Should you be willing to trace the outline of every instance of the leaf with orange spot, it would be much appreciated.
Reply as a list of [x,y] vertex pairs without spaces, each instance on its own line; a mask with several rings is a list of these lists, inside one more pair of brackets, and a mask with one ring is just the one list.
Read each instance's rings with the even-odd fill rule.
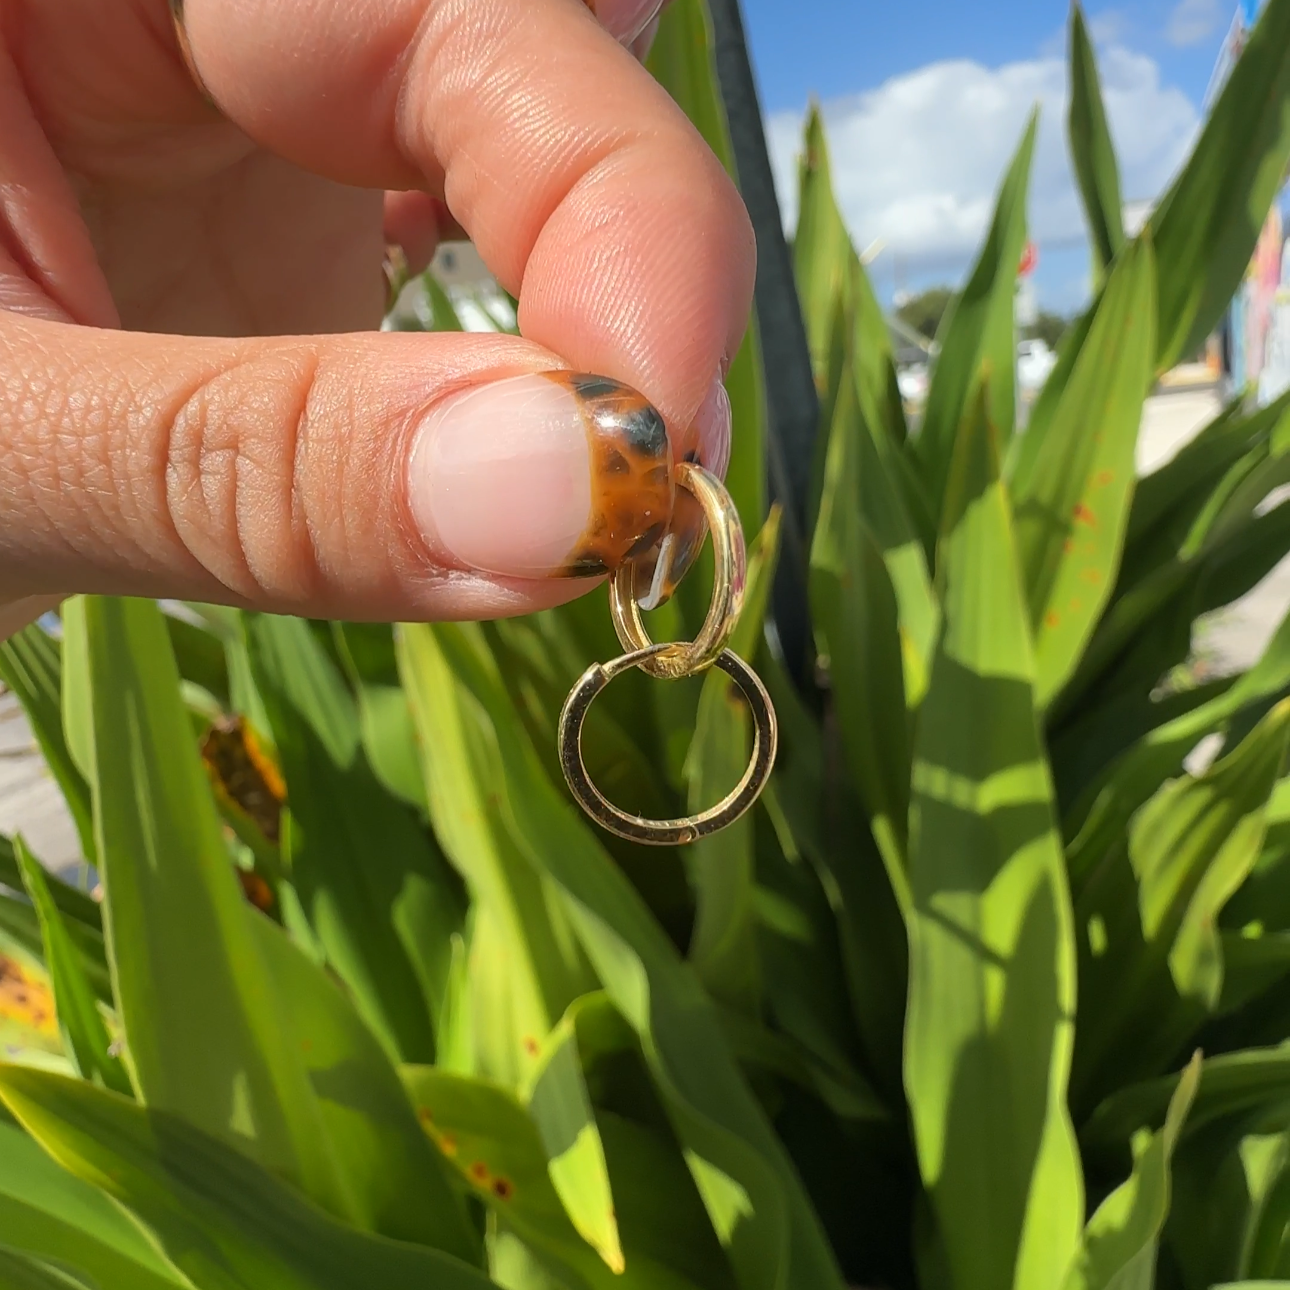
[[[1071,676],[1096,625],[1118,569],[1135,479],[1135,451],[1143,404],[1152,380],[1154,355],[1155,269],[1152,246],[1146,238],[1134,242],[1118,259],[1098,300],[1074,330],[1010,462],[1010,483],[1019,552],[1036,649],[1036,702],[1045,709]],[[1070,607],[1055,623],[1050,611],[1059,606]]]

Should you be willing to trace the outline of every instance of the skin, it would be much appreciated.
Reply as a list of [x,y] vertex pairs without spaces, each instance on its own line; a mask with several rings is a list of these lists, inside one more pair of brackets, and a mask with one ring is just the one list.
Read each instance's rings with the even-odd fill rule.
[[[525,372],[573,369],[625,381],[663,413],[676,459],[692,448],[694,418],[745,330],[755,268],[751,227],[732,183],[672,101],[579,0],[186,0],[186,27],[211,106],[184,67],[165,0],[0,0],[0,634],[72,592],[188,597],[313,616],[390,619],[473,617],[524,612],[586,592],[588,580],[499,578],[456,567],[408,522],[405,478],[410,437],[429,407],[467,385]],[[382,259],[388,238],[424,265],[441,234],[466,231],[504,287],[519,298],[523,337],[373,334],[383,307]]]

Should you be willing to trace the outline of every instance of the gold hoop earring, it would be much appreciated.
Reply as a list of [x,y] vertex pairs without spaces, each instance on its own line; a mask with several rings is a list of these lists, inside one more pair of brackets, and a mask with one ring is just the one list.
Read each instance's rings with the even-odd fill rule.
[[[715,564],[713,595],[704,625],[693,642],[653,643],[649,638],[632,594],[633,574],[630,564],[620,568],[610,584],[611,614],[620,640],[628,652],[610,662],[590,666],[568,694],[559,719],[558,742],[562,770],[570,791],[583,810],[602,827],[621,837],[649,845],[681,845],[716,832],[734,822],[752,806],[766,784],[776,759],[778,736],[777,720],[769,695],[754,671],[726,646],[741,610],[746,577],[745,543],[736,507],[720,480],[696,465],[684,462],[677,468],[676,483],[692,493],[703,508],[713,540]],[[654,820],[631,814],[610,803],[593,784],[583,760],[581,741],[584,720],[593,700],[617,676],[635,667],[665,681],[693,675],[714,665],[731,677],[744,696],[752,713],[754,734],[752,758],[738,785],[720,803],[698,814],[667,820]]]

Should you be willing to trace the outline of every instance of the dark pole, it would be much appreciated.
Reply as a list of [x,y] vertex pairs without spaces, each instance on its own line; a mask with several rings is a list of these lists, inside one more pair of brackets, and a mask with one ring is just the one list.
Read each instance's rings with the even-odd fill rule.
[[739,0],[708,0],[715,36],[715,60],[741,191],[755,229],[758,254],[756,297],[768,403],[768,472],[772,496],[783,508],[782,546],[773,598],[774,619],[786,663],[798,684],[811,687],[814,655],[809,616],[805,524],[819,410],[806,335],[797,295],[791,255],[783,233],[756,86],[746,44]]

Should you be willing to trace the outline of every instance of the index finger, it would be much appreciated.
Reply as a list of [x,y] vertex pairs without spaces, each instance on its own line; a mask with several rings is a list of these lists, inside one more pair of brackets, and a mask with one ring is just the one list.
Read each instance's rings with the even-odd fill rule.
[[353,185],[438,190],[503,286],[518,297],[522,332],[581,369],[606,373],[639,389],[663,414],[679,456],[696,450],[694,422],[704,408],[725,408],[709,394],[741,340],[751,301],[755,254],[751,227],[733,184],[675,103],[575,0],[186,0],[186,23],[194,59],[219,107],[264,146],[312,170]]

